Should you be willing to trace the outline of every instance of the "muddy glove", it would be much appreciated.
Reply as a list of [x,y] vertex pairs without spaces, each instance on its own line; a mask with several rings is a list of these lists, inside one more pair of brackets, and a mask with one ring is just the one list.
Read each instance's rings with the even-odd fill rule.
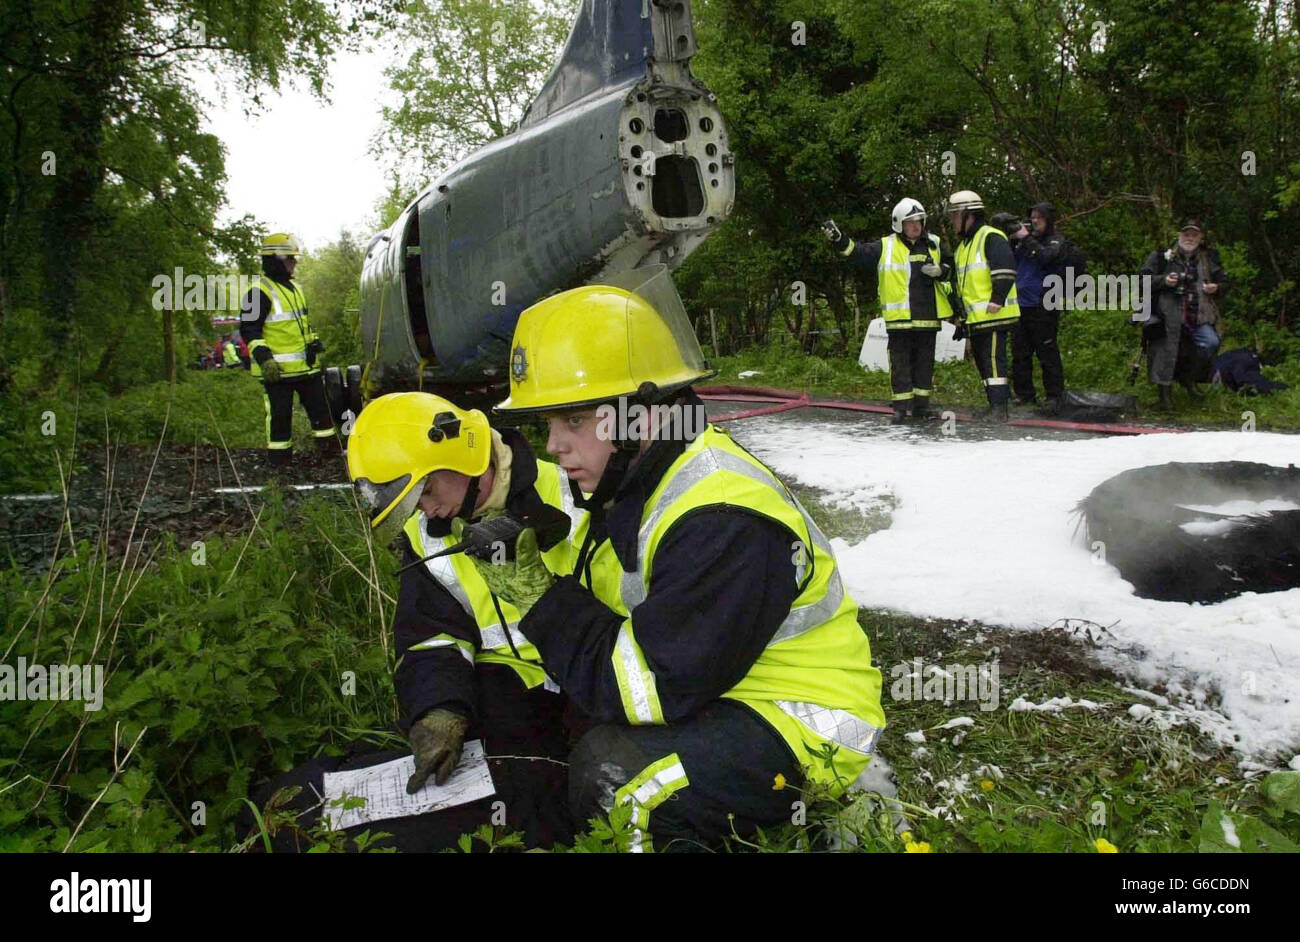
[[932,263],[927,263],[921,266],[922,273],[929,278],[937,280],[943,277],[945,273],[944,266]]
[[282,376],[281,368],[279,363],[273,359],[268,359],[261,366],[263,380],[268,383],[277,383],[281,380]]
[[[522,617],[554,582],[554,576],[547,568],[539,550],[536,532],[531,526],[520,533],[515,543],[514,559],[498,562],[470,555],[470,559],[492,593],[515,606]],[[453,533],[460,539],[457,529],[464,526],[458,520],[453,526]]]
[[464,736],[469,722],[467,718],[446,709],[432,709],[411,726],[409,736],[415,761],[415,771],[408,781],[406,788],[407,794],[415,794],[423,788],[429,775],[433,772],[435,785],[443,785],[457,766],[461,756]]

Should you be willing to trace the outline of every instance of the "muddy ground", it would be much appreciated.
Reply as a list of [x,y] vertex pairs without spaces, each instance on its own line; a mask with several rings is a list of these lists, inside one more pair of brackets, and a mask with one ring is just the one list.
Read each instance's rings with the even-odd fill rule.
[[[237,488],[262,488],[273,483],[283,494],[287,505],[321,489],[304,489],[304,485],[347,484],[346,461],[339,453],[297,453],[290,468],[278,473],[267,465],[261,448],[229,451],[216,446],[172,447],[122,446],[108,453],[101,446],[83,451],[71,477],[66,504],[62,493],[50,495],[6,495],[0,498],[0,564],[38,570],[48,567],[63,525],[70,526],[74,539],[95,541],[106,535],[111,556],[119,554],[132,542],[163,532],[172,532],[180,545],[243,529],[264,499],[262,492],[238,492]],[[325,493],[347,495],[348,489],[325,489]],[[63,551],[67,546],[67,529],[62,533]]]

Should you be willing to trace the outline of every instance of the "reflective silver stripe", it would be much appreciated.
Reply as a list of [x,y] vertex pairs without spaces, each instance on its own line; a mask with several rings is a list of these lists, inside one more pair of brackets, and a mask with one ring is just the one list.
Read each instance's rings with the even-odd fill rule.
[[[643,575],[646,569],[646,554],[651,533],[672,503],[714,471],[725,470],[742,475],[773,489],[799,512],[815,546],[833,559],[833,554],[829,541],[798,500],[788,493],[776,478],[748,461],[717,448],[706,448],[687,461],[668,484],[638,533],[638,572],[623,572],[621,588],[623,599],[630,612],[645,599],[648,589]],[[815,603],[792,609],[769,641],[769,646],[795,638],[829,620],[842,604],[845,594],[837,566],[829,578],[824,597]],[[804,567],[796,567],[796,579],[800,585],[804,581]],[[813,548],[804,548],[810,555]]]
[[296,352],[298,353],[273,354],[273,359],[278,362],[294,362],[306,360],[306,352]]
[[847,711],[804,702],[777,700],[774,704],[788,715],[802,723],[820,736],[846,749],[864,755],[872,753],[882,730]]
[[[426,568],[430,573],[461,605],[464,610],[478,622],[472,605],[452,566],[449,556],[426,560]],[[422,524],[419,528],[423,549],[426,556],[446,548],[445,542],[428,534],[426,525]]]
[[985,380],[985,385],[990,386],[995,386],[1008,385],[1008,377],[993,377]]
[[[499,622],[494,624],[480,628],[481,642],[482,649],[486,650],[509,647],[506,638],[506,634]],[[518,622],[508,623],[509,635],[516,648],[530,644],[527,638],[518,631]]]
[[448,639],[431,639],[411,646],[407,651],[428,650],[443,647],[455,647],[469,663],[473,664],[474,660],[473,654],[465,648],[453,641]]
[[624,796],[623,801],[633,803],[632,817],[633,831],[629,844],[629,851],[633,853],[643,853],[645,832],[649,826],[650,813],[669,796],[664,793],[676,791],[686,779],[685,767],[679,762],[659,771],[629,794]]
[[630,630],[630,623],[626,620],[620,629],[616,643],[615,652],[623,667],[628,691],[632,698],[634,711],[637,721],[648,724],[653,722],[653,714],[650,704],[650,692],[644,681],[641,659],[638,655]]
[[[273,323],[294,320],[295,316],[290,313],[285,313],[280,310],[265,319],[265,323]],[[278,298],[275,303],[278,308],[279,305]]]
[[568,539],[572,540],[581,522],[588,512],[576,507],[567,473],[558,465],[554,465],[559,481],[559,496],[561,508],[570,519],[571,523]]
[[710,474],[722,466],[717,456],[727,454],[717,449],[708,448],[701,451],[686,461],[664,489],[638,533],[638,563],[636,572],[624,572],[621,584],[622,599],[630,612],[646,598],[647,587],[643,576],[646,568],[645,558],[650,534],[659,521],[675,501]]
[[905,310],[909,308],[910,292],[911,264],[909,260],[902,263],[886,262],[886,257],[893,259],[895,250],[902,247],[902,242],[897,236],[891,235],[882,240],[882,249],[878,272],[889,271],[901,271],[905,272],[904,289],[904,300],[887,304],[882,304],[882,311],[897,310]]

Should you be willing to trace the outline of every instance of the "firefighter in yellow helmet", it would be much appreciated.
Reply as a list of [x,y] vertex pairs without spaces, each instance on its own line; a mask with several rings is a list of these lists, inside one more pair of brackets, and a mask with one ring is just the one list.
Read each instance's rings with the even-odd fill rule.
[[547,448],[570,477],[577,503],[589,511],[572,533],[573,564],[552,576],[523,542],[511,564],[474,563],[498,592],[525,615],[518,626],[567,695],[597,725],[582,737],[569,757],[569,801],[577,821],[622,804],[631,808],[631,850],[661,847],[677,837],[696,842],[789,820],[793,790],[810,779],[843,790],[865,769],[884,721],[880,705],[880,677],[826,537],[771,470],[704,417],[704,405],[689,387],[710,374],[667,272],[662,267],[634,291],[607,285],[580,287],[547,298],[522,312],[512,342],[509,397],[496,408],[502,416],[543,418],[549,429]]
[[240,333],[251,355],[251,373],[263,380],[268,464],[275,469],[288,465],[292,457],[292,412],[295,393],[307,412],[318,448],[336,449],[337,435],[322,380],[319,358],[325,347],[310,327],[307,300],[292,279],[300,249],[293,237],[285,232],[269,235],[261,247],[262,272],[242,300]]
[[552,799],[565,787],[562,764],[568,749],[561,719],[565,702],[541,665],[539,653],[518,630],[519,612],[510,602],[494,597],[465,552],[436,555],[459,544],[465,522],[480,522],[504,515],[531,522],[529,547],[558,571],[566,568],[569,557],[568,533],[586,514],[574,506],[565,476],[555,464],[536,460],[523,436],[513,429],[492,429],[485,415],[429,393],[406,392],[381,396],[361,410],[348,441],[348,470],[369,515],[377,543],[399,542],[404,560],[394,620],[398,665],[393,678],[400,705],[400,728],[408,735],[416,764],[406,790],[415,794],[429,781],[441,785],[455,769],[466,741],[483,740],[487,756],[549,756],[553,763],[522,758],[491,760],[496,796],[420,819],[417,837],[401,834],[404,849],[452,847],[459,836],[491,822],[494,800],[506,801],[512,827],[523,831],[530,843],[546,845],[573,837],[566,806]]

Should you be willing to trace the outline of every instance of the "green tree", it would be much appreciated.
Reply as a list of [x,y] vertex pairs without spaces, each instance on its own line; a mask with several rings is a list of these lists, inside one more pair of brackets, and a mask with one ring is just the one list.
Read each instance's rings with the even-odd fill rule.
[[373,151],[393,164],[413,160],[426,175],[436,173],[483,144],[506,134],[539,89],[557,55],[577,5],[576,0],[567,0],[555,5],[538,5],[525,0],[416,0],[406,6],[395,33],[403,49],[408,50],[404,63],[386,70],[392,88],[401,95],[401,106],[382,109],[385,126],[373,143]]
[[359,321],[359,282],[362,266],[364,246],[358,245],[350,232],[343,229],[336,241],[301,257],[294,277],[308,299],[312,324],[326,346],[326,364],[343,367],[362,361]]
[[[31,355],[40,361],[39,383],[49,385],[81,355],[99,363],[94,375],[108,376],[116,358],[105,346],[145,347],[132,328],[141,313],[140,300],[152,277],[181,265],[196,273],[217,269],[216,255],[246,250],[253,234],[248,220],[222,230],[214,222],[224,196],[223,155],[218,141],[199,131],[199,105],[186,80],[189,70],[220,66],[257,105],[261,93],[292,75],[305,77],[314,90],[323,92],[330,55],[338,45],[386,22],[391,3],[363,2],[340,8],[320,0],[11,0],[0,14],[0,206],[0,328],[8,335],[11,318],[23,311],[16,335],[33,346],[20,350],[4,342],[0,389],[12,379],[13,358]],[[162,319],[163,371],[173,375],[180,325]]]

